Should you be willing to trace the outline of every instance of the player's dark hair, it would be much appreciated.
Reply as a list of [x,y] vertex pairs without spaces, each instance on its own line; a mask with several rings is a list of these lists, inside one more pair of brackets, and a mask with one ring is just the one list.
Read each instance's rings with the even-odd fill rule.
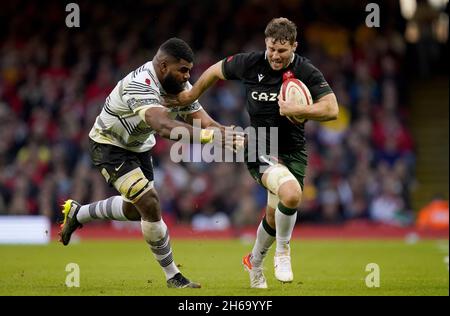
[[160,50],[168,55],[173,57],[177,59],[178,60],[183,59],[187,61],[188,62],[193,62],[194,60],[194,54],[192,50],[186,42],[178,38],[173,37],[175,38],[171,38],[165,42],[160,46]]
[[279,18],[275,18],[270,21],[267,26],[265,30],[265,38],[272,38],[276,41],[278,41],[282,44],[287,41],[292,45],[296,40],[297,34],[297,30],[296,26],[293,22],[286,18],[282,17]]

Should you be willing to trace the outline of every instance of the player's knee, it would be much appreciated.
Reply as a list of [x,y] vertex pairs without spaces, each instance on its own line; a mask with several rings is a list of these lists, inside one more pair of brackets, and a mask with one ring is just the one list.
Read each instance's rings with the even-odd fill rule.
[[141,220],[141,216],[139,212],[135,206],[132,203],[128,202],[124,202],[123,205],[123,212],[126,218],[131,221],[139,221]]
[[293,209],[298,207],[301,201],[301,197],[302,193],[300,185],[295,181],[289,181],[280,187],[279,193],[278,195],[281,203],[285,206]]
[[150,207],[153,207],[159,205],[159,198],[155,190],[149,190],[149,191],[145,193],[141,200]]
[[297,208],[300,202],[301,194],[301,189],[299,184],[297,180],[287,167],[280,164],[270,167],[264,176],[265,183],[264,183],[267,188],[272,194],[277,195],[279,199],[283,205],[289,208]]
[[141,198],[135,205],[138,209],[140,213],[143,220],[154,222],[154,221],[158,221],[161,219],[161,215],[159,203],[159,198],[155,190],[150,190],[144,194]]
[[288,208],[294,209],[298,207],[300,203],[300,198],[297,196],[293,194],[287,194],[285,198],[280,199],[281,203]]

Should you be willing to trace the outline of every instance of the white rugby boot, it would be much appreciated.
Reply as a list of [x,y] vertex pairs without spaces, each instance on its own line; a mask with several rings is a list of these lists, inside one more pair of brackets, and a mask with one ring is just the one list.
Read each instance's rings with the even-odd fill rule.
[[254,266],[251,262],[251,254],[247,254],[249,255],[244,256],[242,262],[244,266],[244,268],[248,271],[250,278],[250,286],[251,288],[262,289],[267,289],[267,284],[266,279],[263,272],[263,268],[262,265],[259,267]]
[[293,274],[291,266],[291,258],[289,254],[275,254],[274,259],[274,264],[275,278],[284,283],[289,283],[293,281]]

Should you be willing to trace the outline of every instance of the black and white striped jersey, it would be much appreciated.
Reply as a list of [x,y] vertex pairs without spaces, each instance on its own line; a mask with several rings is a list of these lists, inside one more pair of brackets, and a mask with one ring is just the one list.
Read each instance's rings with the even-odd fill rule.
[[[149,61],[120,80],[107,98],[101,112],[97,117],[95,122],[89,134],[90,138],[99,143],[108,144],[120,147],[133,152],[144,152],[150,150],[155,144],[154,130],[146,122],[142,120],[138,113],[141,110],[154,107],[162,107],[160,98],[166,94],[156,75],[152,61]],[[170,109],[170,115],[174,118],[178,115],[190,114],[198,111],[202,108],[199,102],[197,101],[185,107]],[[191,89],[192,85],[187,81],[185,89]]]

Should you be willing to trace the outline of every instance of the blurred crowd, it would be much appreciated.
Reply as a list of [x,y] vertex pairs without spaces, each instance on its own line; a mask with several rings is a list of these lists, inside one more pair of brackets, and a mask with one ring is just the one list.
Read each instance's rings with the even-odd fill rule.
[[[107,96],[118,80],[151,58],[160,44],[173,35],[182,38],[191,45],[196,55],[191,81],[195,81],[206,68],[217,60],[238,52],[264,49],[264,27],[272,17],[285,16],[297,23],[299,34],[298,53],[309,58],[323,73],[335,92],[340,108],[339,120],[327,123],[307,122],[306,133],[309,158],[302,203],[299,214],[299,221],[338,223],[352,219],[366,219],[398,225],[409,225],[413,219],[410,196],[414,183],[414,143],[408,128],[407,79],[403,75],[406,45],[396,23],[389,23],[380,29],[369,29],[364,24],[364,9],[343,19],[339,12],[353,8],[338,6],[321,13],[320,5],[298,1],[203,1],[171,1],[167,7],[163,1],[148,1],[129,3],[78,1],[81,11],[81,28],[67,28],[64,22],[67,13],[58,1],[39,3],[20,1],[2,5],[0,51],[0,214],[44,214],[56,221],[62,201],[70,197],[82,203],[89,203],[116,194],[92,165],[87,151],[88,133]],[[196,229],[252,226],[259,222],[266,202],[266,192],[254,182],[242,163],[173,163],[169,156],[171,142],[160,138],[153,152],[155,168],[155,184],[160,196],[163,214],[173,221],[192,224]],[[206,110],[222,124],[248,126],[243,86],[234,82],[220,82],[202,97],[201,101]]]

